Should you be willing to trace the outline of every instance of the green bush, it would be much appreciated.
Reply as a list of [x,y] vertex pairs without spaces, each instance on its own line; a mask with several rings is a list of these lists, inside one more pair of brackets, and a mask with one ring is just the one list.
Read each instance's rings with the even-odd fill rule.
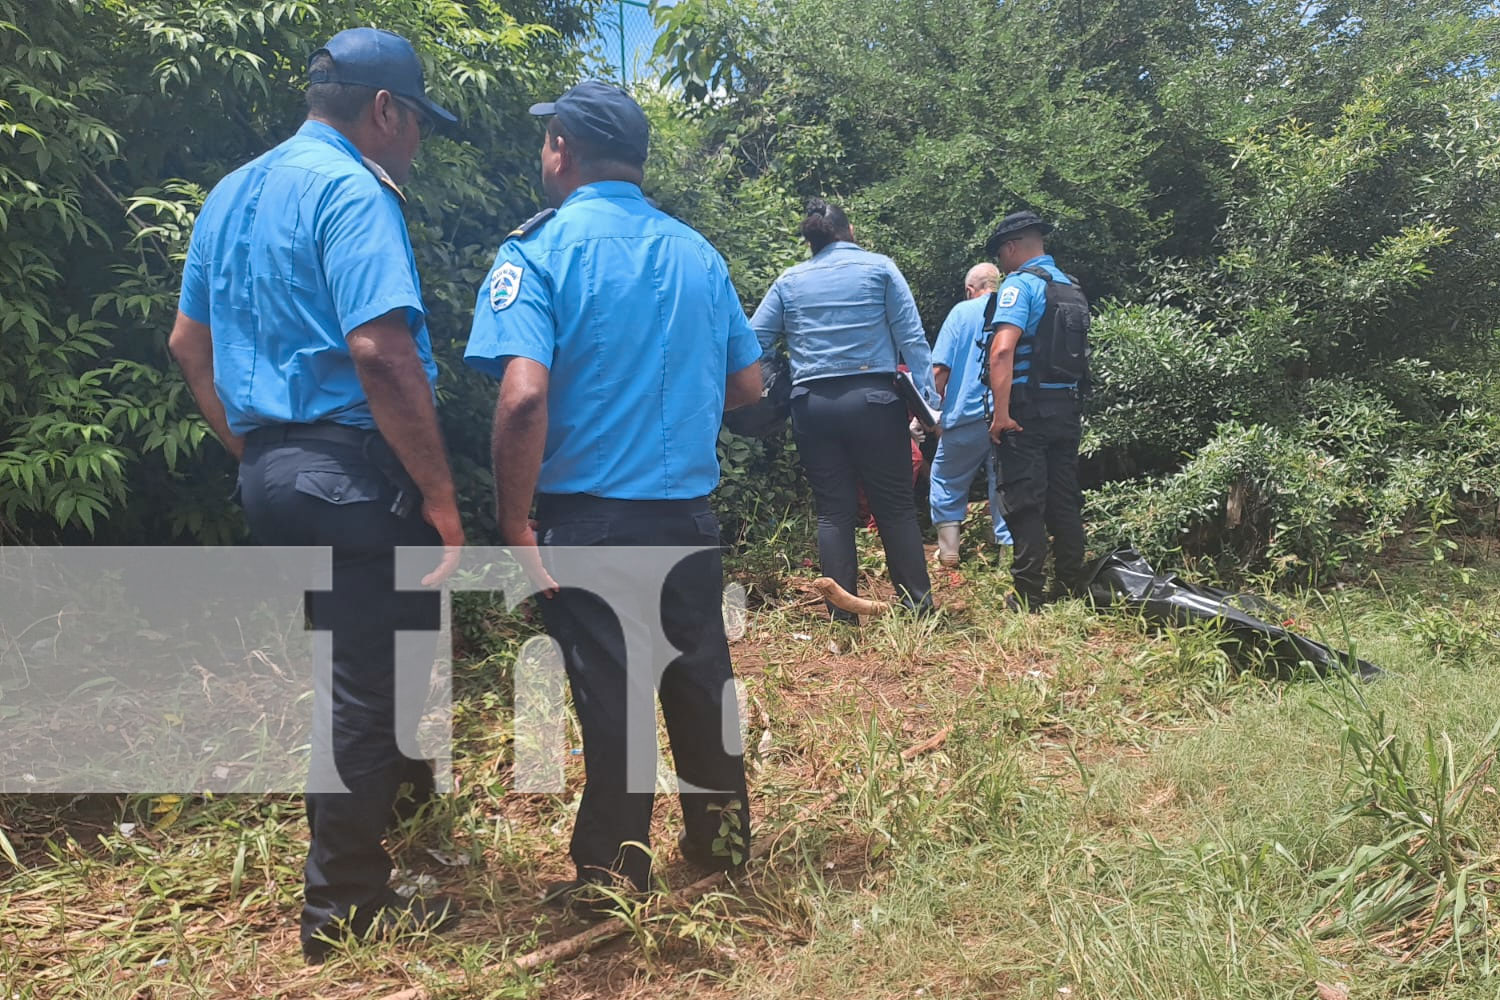
[[1096,356],[1092,365],[1098,390],[1091,402],[1083,452],[1111,465],[1114,473],[1171,471],[1220,424],[1228,420],[1249,421],[1274,417],[1286,404],[1279,374],[1286,358],[1272,337],[1258,329],[1222,331],[1175,308],[1157,305],[1105,305],[1090,332]]
[[[1493,501],[1500,496],[1500,425],[1494,379],[1480,373],[1470,379],[1464,399],[1430,423],[1416,424],[1402,419],[1395,405],[1370,388],[1335,382],[1309,382],[1301,413],[1283,426],[1228,422],[1177,471],[1162,477],[1111,482],[1090,495],[1088,512],[1098,547],[1127,539],[1158,560],[1182,554],[1215,557],[1224,572],[1269,567],[1280,574],[1312,579],[1350,559],[1370,556],[1401,535],[1414,531],[1433,532],[1463,518],[1492,530]],[[1454,389],[1452,376],[1432,379]]]
[[577,71],[576,36],[584,24],[570,6],[545,0],[399,0],[253,3],[246,0],[0,0],[0,375],[0,534],[38,542],[92,538],[113,542],[229,541],[243,532],[230,494],[232,463],[210,436],[163,347],[175,310],[182,258],[195,213],[207,190],[227,172],[288,136],[301,121],[305,60],[322,41],[345,26],[374,23],[408,35],[425,57],[429,86],[465,123],[462,143],[438,139],[424,145],[411,186],[408,216],[443,377],[442,408],[469,511],[488,512],[487,444],[491,387],[458,371],[474,296],[502,233],[534,210],[538,131],[525,109],[538,94],[551,94]]
[[[1250,0],[1211,5],[1115,0],[1090,7],[879,0],[860,5],[815,0],[775,9],[741,0],[682,0],[659,11],[668,82],[682,85],[691,107],[661,187],[693,194],[680,203],[688,220],[727,229],[745,271],[769,275],[785,260],[798,198],[826,192],[846,201],[862,243],[898,260],[933,334],[997,217],[1029,206],[1060,223],[1050,247],[1096,302],[1096,394],[1086,411],[1085,470],[1091,477],[1090,528],[1098,547],[1128,539],[1157,559],[1209,556],[1228,572],[1271,570],[1302,578],[1323,573],[1404,533],[1476,525],[1468,515],[1500,499],[1494,472],[1497,289],[1490,277],[1500,266],[1500,111],[1488,68],[1500,54],[1495,10],[1472,0],[1422,0],[1397,7],[1365,1],[1323,6]],[[737,231],[737,207],[774,191],[787,219],[764,215]],[[763,240],[767,224],[786,242]]]
[[[1087,410],[1085,446],[1094,539],[1128,539],[1156,558],[1210,556],[1226,570],[1318,575],[1415,531],[1441,555],[1443,530],[1486,526],[1500,494],[1497,400],[1500,239],[1500,112],[1489,67],[1500,57],[1496,12],[1480,0],[1419,0],[1396,7],[1368,0],[1316,7],[1279,0],[975,6],[961,0],[765,3],[746,0],[684,0],[658,9],[665,85],[640,90],[655,128],[647,191],[722,249],[748,311],[778,273],[805,254],[795,230],[802,198],[827,193],[847,203],[861,241],[900,263],[933,333],[996,218],[1025,205],[1060,222],[1053,249],[1096,301],[1097,393]],[[463,141],[432,141],[419,157],[408,213],[442,372],[441,409],[473,537],[489,533],[488,433],[493,384],[458,363],[475,295],[501,234],[535,209],[537,127],[525,107],[578,76],[590,8],[551,0],[287,0],[269,5],[237,0],[0,0],[0,530],[8,539],[117,541],[232,540],[243,531],[228,495],[232,466],[211,440],[163,350],[194,212],[212,183],[297,127],[304,60],[321,40],[349,23],[381,23],[415,39],[434,91],[465,118]],[[788,437],[749,441],[720,435],[725,480],[716,498],[733,539],[773,538],[808,501]]]

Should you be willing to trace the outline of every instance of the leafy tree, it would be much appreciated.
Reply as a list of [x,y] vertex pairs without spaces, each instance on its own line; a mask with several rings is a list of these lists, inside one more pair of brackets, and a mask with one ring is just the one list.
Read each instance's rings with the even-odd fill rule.
[[289,135],[301,121],[305,61],[324,39],[346,26],[374,23],[411,37],[427,62],[428,86],[464,120],[463,143],[438,139],[424,145],[410,189],[409,220],[443,372],[443,410],[471,510],[484,511],[488,386],[460,374],[455,345],[464,339],[474,296],[501,234],[534,209],[537,130],[525,106],[577,75],[576,39],[587,23],[572,5],[552,0],[375,0],[361,3],[300,0],[0,0],[0,417],[0,529],[35,542],[89,536],[108,541],[230,540],[241,530],[229,493],[231,464],[208,434],[165,351],[188,234],[204,193],[225,173]]
[[[941,316],[997,220],[1008,211],[1027,206],[1049,213],[1065,224],[1059,240],[1074,266],[1098,291],[1125,286],[1154,237],[1139,168],[1152,151],[1137,109],[1091,86],[1077,67],[1057,62],[1046,45],[1050,12],[1030,5],[1007,4],[991,10],[954,0],[853,4],[812,0],[772,7],[725,0],[690,0],[671,9],[680,22],[695,8],[697,40],[722,47],[716,59],[737,69],[732,78],[717,78],[727,92],[710,96],[715,124],[705,141],[731,149],[748,184],[768,175],[800,199],[820,193],[844,199],[864,244],[894,257],[912,283],[924,315]],[[680,56],[667,73],[672,82],[689,80],[707,59],[700,50],[688,63],[670,40],[676,21],[663,19],[666,31],[658,50]],[[783,240],[795,246],[795,210],[777,228]],[[1005,53],[1005,86],[996,86],[997,53]]]
[[[1033,207],[1061,223],[1052,246],[1097,302],[1098,387],[1085,435],[1095,536],[1308,574],[1372,550],[1404,531],[1440,527],[1500,500],[1495,271],[1500,263],[1500,113],[1490,69],[1500,52],[1500,21],[1482,0],[1308,3],[1297,0],[1113,0],[977,6],[954,0],[681,1],[657,9],[666,86],[642,96],[655,127],[649,193],[707,234],[726,255],[747,310],[804,250],[795,234],[802,199],[824,193],[846,202],[863,243],[898,260],[934,330],[996,219],[1011,208]],[[466,119],[464,141],[424,146],[408,212],[443,373],[442,413],[476,536],[486,529],[489,385],[457,363],[477,288],[502,232],[534,209],[537,130],[524,108],[577,76],[590,7],[553,0],[276,0],[0,0],[0,530],[30,540],[229,540],[241,530],[226,496],[231,471],[164,355],[186,238],[204,193],[222,175],[296,128],[306,55],[341,26],[375,22],[413,37],[428,63],[430,85]],[[746,441],[723,434],[721,507],[749,539],[769,534],[803,496],[791,440]]]
[[760,245],[723,225],[755,273],[773,272],[795,249],[796,201],[815,192],[844,198],[864,244],[893,255],[911,280],[924,316],[934,329],[995,218],[1014,207],[1032,207],[1061,222],[1051,243],[1064,267],[1079,274],[1098,306],[1098,392],[1089,412],[1086,439],[1096,537],[1132,539],[1159,555],[1178,549],[1302,574],[1374,549],[1410,527],[1445,523],[1496,500],[1496,335],[1497,129],[1500,123],[1492,76],[1500,30],[1492,5],[1468,0],[1310,4],[1294,0],[1130,0],[978,6],[943,0],[758,4],[737,0],[680,0],[662,20],[666,79],[694,103],[697,151],[674,159],[683,211],[722,214],[771,191],[787,206],[774,246]]
[[[1378,547],[1407,527],[1449,523],[1458,511],[1488,508],[1497,491],[1493,466],[1500,449],[1493,422],[1496,357],[1494,271],[1500,175],[1494,154],[1500,118],[1485,65],[1495,52],[1496,22],[1466,4],[1417,4],[1400,16],[1353,7],[1297,23],[1288,31],[1312,42],[1298,59],[1293,48],[1274,65],[1300,86],[1273,86],[1277,115],[1250,123],[1238,115],[1224,145],[1232,152],[1213,253],[1164,265],[1155,284],[1156,297],[1219,329],[1224,352],[1262,360],[1243,367],[1256,383],[1234,397],[1251,408],[1193,407],[1200,419],[1187,435],[1198,455],[1160,481],[1138,481],[1103,493],[1099,511],[1125,519],[1132,535],[1244,559],[1264,556],[1280,568],[1307,573]],[[1092,424],[1100,454],[1133,450],[1116,421]],[[1192,378],[1148,393],[1157,402],[1190,400],[1204,383]],[[1148,526],[1133,513],[1157,510],[1164,522]],[[1140,386],[1127,380],[1110,395],[1127,397]],[[1252,86],[1241,104],[1260,99]]]

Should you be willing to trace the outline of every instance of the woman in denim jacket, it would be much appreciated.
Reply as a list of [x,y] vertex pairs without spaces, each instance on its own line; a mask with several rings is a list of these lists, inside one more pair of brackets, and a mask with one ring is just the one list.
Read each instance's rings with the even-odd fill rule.
[[[936,404],[929,347],[907,282],[891,259],[856,246],[850,221],[840,208],[817,198],[810,201],[800,230],[813,256],[780,274],[751,319],[763,351],[769,354],[784,337],[792,373],[791,415],[798,452],[815,497],[821,570],[851,594],[857,593],[857,561],[854,530],[861,482],[877,523],[893,580],[902,603],[919,613],[931,612],[930,586],[912,494],[907,409],[892,386],[898,364],[904,361],[928,402]],[[829,606],[835,619],[854,621],[856,616]]]

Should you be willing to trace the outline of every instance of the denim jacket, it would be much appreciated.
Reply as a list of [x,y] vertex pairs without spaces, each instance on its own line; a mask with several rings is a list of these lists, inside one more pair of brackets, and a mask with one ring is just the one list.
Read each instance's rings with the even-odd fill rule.
[[784,271],[775,281],[750,321],[765,354],[769,354],[778,340],[785,336],[794,384],[836,376],[897,371],[898,360],[906,363],[919,389],[936,406],[929,346],[909,286],[892,260],[848,242],[832,242],[811,258]]

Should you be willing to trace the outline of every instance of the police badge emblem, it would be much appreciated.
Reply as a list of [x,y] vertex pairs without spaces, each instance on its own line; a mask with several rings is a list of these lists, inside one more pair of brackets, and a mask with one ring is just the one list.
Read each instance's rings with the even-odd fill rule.
[[1010,286],[1003,289],[1000,294],[998,304],[1000,308],[1008,308],[1014,305],[1018,298],[1019,289],[1014,286]]
[[493,272],[490,282],[490,300],[493,311],[498,312],[510,306],[517,299],[523,274],[523,268],[513,263],[508,262],[503,264]]

